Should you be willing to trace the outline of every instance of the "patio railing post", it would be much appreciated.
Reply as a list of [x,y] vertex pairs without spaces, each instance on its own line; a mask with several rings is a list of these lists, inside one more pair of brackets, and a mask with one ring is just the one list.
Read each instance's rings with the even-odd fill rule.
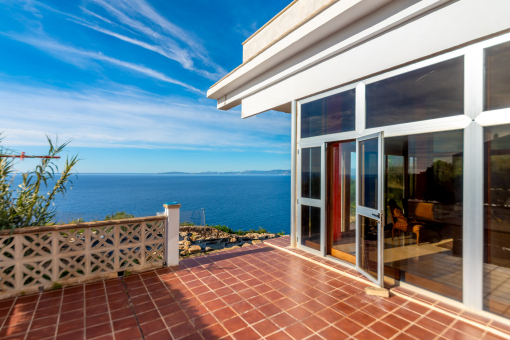
[[169,202],[164,204],[165,211],[167,218],[165,224],[165,261],[167,267],[176,266],[179,264],[179,213],[181,205],[176,202]]

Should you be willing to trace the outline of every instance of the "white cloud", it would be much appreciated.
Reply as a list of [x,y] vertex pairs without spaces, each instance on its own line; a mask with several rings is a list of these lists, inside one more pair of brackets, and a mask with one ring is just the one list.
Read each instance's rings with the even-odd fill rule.
[[[121,0],[90,0],[87,2],[96,4],[105,10],[118,21],[118,24],[126,26],[134,30],[153,43],[146,46],[156,46],[165,51],[171,51],[172,59],[180,62],[182,66],[212,80],[218,79],[227,73],[225,69],[215,63],[208,55],[207,51],[201,43],[185,30],[172,23],[158,13],[144,0],[135,0],[131,1]],[[145,48],[147,47],[139,44],[137,40],[129,40],[116,35],[111,34],[111,30],[107,30],[102,32]],[[206,66],[214,68],[214,73],[203,68],[195,66],[194,59],[198,60]],[[90,14],[94,16],[99,16],[85,7],[84,13]],[[181,47],[176,41],[176,40],[181,42],[185,46]]]
[[193,92],[200,94],[204,94],[204,92],[190,85],[167,76],[160,72],[141,65],[128,62],[117,59],[107,56],[100,52],[96,52],[84,50],[61,44],[48,38],[40,36],[38,37],[15,34],[0,33],[1,34],[14,40],[22,42],[43,50],[50,52],[56,57],[73,62],[74,64],[78,64],[80,59],[92,59],[102,61],[122,67],[145,75],[168,83],[179,85]]
[[[0,118],[5,137],[5,145],[46,145],[45,133],[59,135],[61,140],[75,138],[74,146],[87,147],[115,147],[158,148],[243,151],[247,149],[256,149],[261,151],[287,153],[289,147],[287,139],[290,129],[290,119],[285,113],[268,113],[255,119],[241,120],[238,113],[219,112],[213,107],[201,105],[187,99],[170,99],[110,84],[111,92],[88,88],[82,91],[74,91],[59,89],[44,89],[37,86],[23,86],[0,82]],[[275,140],[275,136],[283,136],[282,140]]]

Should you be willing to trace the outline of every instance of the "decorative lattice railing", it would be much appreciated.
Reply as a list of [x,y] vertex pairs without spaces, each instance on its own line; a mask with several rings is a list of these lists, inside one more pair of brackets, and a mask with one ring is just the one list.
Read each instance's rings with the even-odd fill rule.
[[136,272],[164,266],[165,258],[165,238],[166,216],[152,217],[51,226],[25,228],[15,230],[12,234],[8,231],[0,232],[0,294],[0,298],[34,292],[40,289],[48,289],[56,283],[62,285],[69,285],[99,279],[117,277],[120,272],[127,271]]

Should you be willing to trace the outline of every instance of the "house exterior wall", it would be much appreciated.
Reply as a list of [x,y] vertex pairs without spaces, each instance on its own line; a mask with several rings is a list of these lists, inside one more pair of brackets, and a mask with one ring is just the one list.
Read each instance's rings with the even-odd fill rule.
[[[461,0],[449,3],[434,11],[346,51],[265,88],[242,100],[242,116],[246,117],[266,111],[297,99],[302,98],[370,76],[453,48],[490,35],[510,29],[510,24],[507,13],[510,13],[510,2],[505,0],[480,1],[476,0]],[[321,52],[320,43],[304,52],[312,55]],[[261,76],[251,82],[252,87],[266,77]]]

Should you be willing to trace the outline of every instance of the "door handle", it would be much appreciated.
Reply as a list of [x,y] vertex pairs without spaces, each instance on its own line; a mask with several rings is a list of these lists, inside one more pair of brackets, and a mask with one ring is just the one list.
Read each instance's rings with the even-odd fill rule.
[[377,214],[371,214],[374,216],[378,218],[380,218],[380,214],[379,213]]

